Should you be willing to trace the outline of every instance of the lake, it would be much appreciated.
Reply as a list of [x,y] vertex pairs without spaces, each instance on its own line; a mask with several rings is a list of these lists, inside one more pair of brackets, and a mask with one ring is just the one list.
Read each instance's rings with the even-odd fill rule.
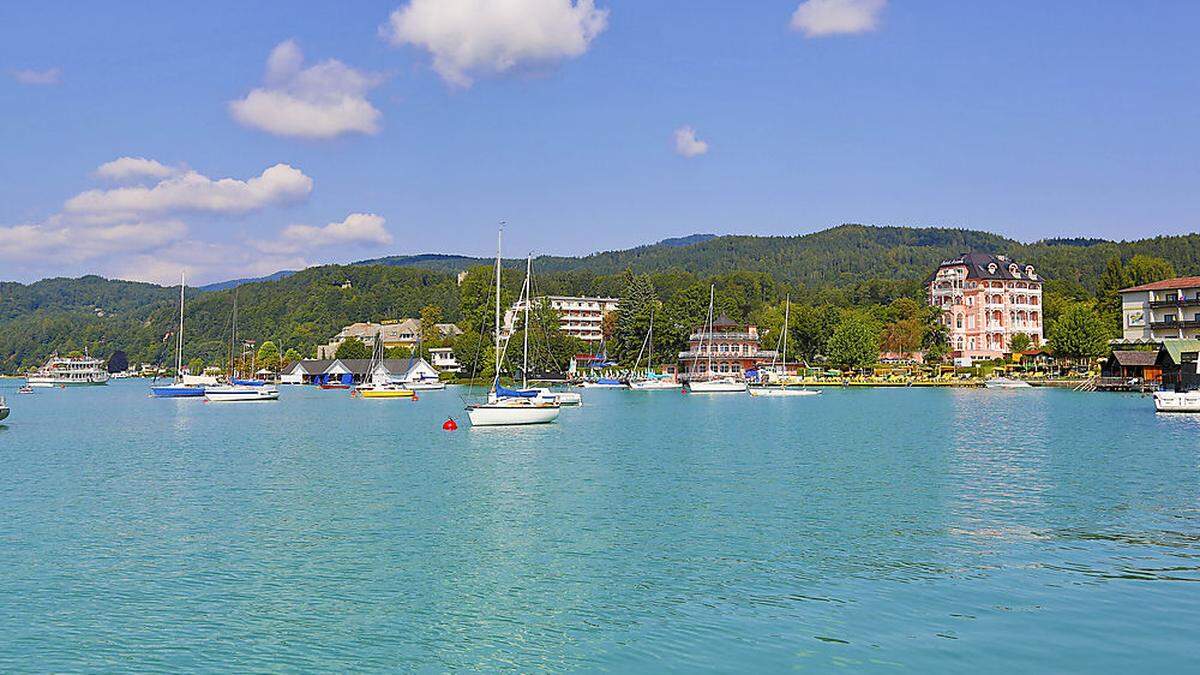
[[[145,379],[19,396],[9,379],[0,385],[14,411],[0,429],[0,671],[262,671],[266,670],[769,671],[846,668],[877,671],[1178,671],[1197,666],[1200,649],[1200,416],[1157,416],[1148,397],[1053,390],[833,389],[815,397],[758,399],[747,396],[584,390],[584,407],[564,410],[556,424],[537,427],[471,429],[456,389],[421,394],[421,400],[356,400],[343,392],[286,386],[278,404],[148,399]],[[440,428],[451,414],[462,424],[454,433]]]

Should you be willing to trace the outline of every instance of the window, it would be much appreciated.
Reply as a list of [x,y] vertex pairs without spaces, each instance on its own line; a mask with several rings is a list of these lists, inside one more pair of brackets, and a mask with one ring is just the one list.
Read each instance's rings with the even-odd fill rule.
[[963,315],[959,314],[957,315],[956,316],[956,327],[959,328],[963,328]]
[[973,306],[973,299],[975,299],[971,296],[966,297],[966,303],[968,307]]
[[968,315],[968,328],[970,329],[974,329],[975,327],[975,317],[974,315],[970,315],[969,317]]
[[1174,314],[1164,314],[1164,322],[1172,322],[1176,321],[1176,315]]

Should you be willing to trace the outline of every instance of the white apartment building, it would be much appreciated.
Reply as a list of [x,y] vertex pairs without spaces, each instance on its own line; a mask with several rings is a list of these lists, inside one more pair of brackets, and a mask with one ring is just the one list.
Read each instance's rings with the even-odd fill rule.
[[1128,341],[1160,341],[1164,339],[1200,338],[1200,277],[1192,276],[1154,282],[1121,290],[1123,338]]
[[[542,296],[533,298],[532,308],[539,306],[544,302],[549,302],[551,307],[559,314],[559,328],[564,333],[591,342],[599,342],[602,338],[602,324],[604,316],[618,309],[619,298],[600,297]],[[525,309],[523,302],[517,302],[505,313],[503,329],[503,334],[511,334],[516,328],[518,317]]]

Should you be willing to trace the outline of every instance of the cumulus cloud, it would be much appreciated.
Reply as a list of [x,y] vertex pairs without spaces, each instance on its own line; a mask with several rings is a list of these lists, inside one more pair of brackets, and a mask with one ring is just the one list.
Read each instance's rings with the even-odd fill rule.
[[164,178],[179,172],[178,168],[167,166],[155,160],[139,157],[125,156],[105,163],[96,169],[95,173],[97,177],[115,181],[121,181],[138,178]]
[[283,230],[277,243],[283,250],[298,250],[304,247],[321,247],[326,246],[371,244],[386,245],[392,243],[393,237],[384,227],[385,219],[379,215],[364,213],[352,213],[341,222],[333,222],[321,227],[297,224],[290,225]]
[[245,98],[229,102],[230,114],[241,124],[277,135],[314,139],[328,139],[347,133],[375,134],[378,130],[382,113],[367,100],[366,94],[382,81],[380,77],[359,71],[333,58],[303,69],[304,55],[295,41],[289,40],[276,46],[268,57],[264,86],[252,90]]
[[433,56],[433,68],[447,83],[467,88],[478,74],[499,74],[526,63],[547,63],[579,56],[586,52],[592,40],[607,27],[608,10],[596,8],[593,0],[410,0],[407,4],[395,10],[381,29],[381,34],[394,46],[413,45],[426,49]]
[[157,250],[124,257],[116,261],[109,274],[117,278],[168,285],[177,284],[181,270],[186,273],[189,283],[201,284],[234,278],[262,276],[282,270],[303,269],[313,263],[299,255],[268,255],[240,245],[191,239],[181,239]]
[[150,251],[182,238],[187,233],[186,225],[178,220],[124,222],[102,225],[72,222],[57,214],[41,223],[0,227],[0,260],[28,262],[31,257],[52,257],[55,263],[77,263],[110,256]]
[[674,143],[676,153],[684,157],[691,158],[707,153],[709,146],[707,142],[697,138],[695,129],[690,126],[682,126],[674,131]]
[[27,69],[19,69],[11,71],[12,77],[19,83],[27,85],[55,85],[61,83],[61,69],[56,67],[43,70]]
[[879,17],[888,0],[806,0],[797,7],[791,18],[791,28],[804,33],[806,37],[821,37],[842,34],[857,34],[875,30],[878,25]]
[[94,222],[116,222],[173,213],[202,212],[221,214],[238,214],[260,209],[267,206],[297,201],[306,197],[312,191],[313,181],[299,170],[286,164],[276,164],[255,177],[245,180],[226,178],[215,180],[191,170],[166,178],[152,186],[133,186],[102,190],[89,190],[69,199],[64,206],[65,213]]

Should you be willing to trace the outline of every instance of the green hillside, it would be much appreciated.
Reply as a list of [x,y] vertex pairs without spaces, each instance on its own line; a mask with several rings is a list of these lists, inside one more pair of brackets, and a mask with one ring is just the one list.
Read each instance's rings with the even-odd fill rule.
[[[1180,274],[1200,274],[1200,235],[1161,237],[1130,242],[1110,242],[1096,239],[1052,240],[1027,244],[984,232],[939,228],[877,227],[846,225],[815,233],[790,237],[700,236],[575,258],[548,256],[536,259],[537,293],[621,295],[629,281],[622,272],[647,273],[655,294],[667,304],[690,308],[675,317],[679,326],[702,318],[689,316],[710,281],[717,283],[719,305],[735,319],[745,320],[790,293],[795,304],[880,307],[900,297],[921,298],[921,282],[941,261],[969,250],[1002,253],[1036,266],[1047,282],[1048,315],[1057,299],[1093,297],[1110,258],[1128,260],[1138,254],[1164,259]],[[488,260],[447,254],[382,258],[357,264],[315,267],[271,280],[238,285],[241,335],[246,339],[267,340],[308,353],[349,322],[416,316],[423,305],[438,305],[447,321],[461,320],[463,300],[455,275],[465,269],[491,264]],[[89,276],[76,279],[49,279],[30,284],[0,283],[0,372],[14,372],[42,362],[52,351],[88,350],[103,357],[120,348],[135,362],[153,362],[162,356],[163,338],[175,324],[176,289]],[[188,353],[212,361],[226,353],[234,288],[204,292],[188,290]],[[514,294],[521,280],[518,269],[509,269],[504,279]],[[520,268],[522,261],[512,260],[505,267]]]

